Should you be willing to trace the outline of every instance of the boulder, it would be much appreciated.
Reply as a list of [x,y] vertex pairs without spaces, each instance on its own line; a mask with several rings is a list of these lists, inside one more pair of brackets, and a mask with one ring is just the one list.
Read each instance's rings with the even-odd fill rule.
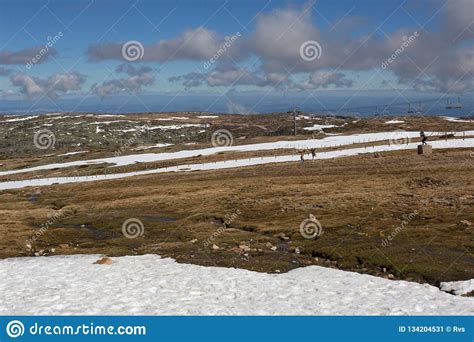
[[94,264],[102,264],[109,265],[113,263],[113,260],[111,258],[107,257],[102,257],[102,258],[97,260],[97,261],[94,262]]
[[429,155],[432,153],[432,146],[430,145],[418,145],[418,154]]

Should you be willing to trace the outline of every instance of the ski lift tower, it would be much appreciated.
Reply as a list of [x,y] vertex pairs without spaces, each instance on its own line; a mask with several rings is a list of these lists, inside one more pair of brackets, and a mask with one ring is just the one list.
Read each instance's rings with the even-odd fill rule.
[[455,105],[455,109],[462,109],[462,104],[459,96],[458,98],[458,101]]
[[448,98],[447,98],[446,102],[447,100],[446,107],[444,108],[448,109],[452,109],[453,107],[451,103],[450,104],[450,99]]
[[301,112],[298,108],[294,108],[294,109],[287,112],[288,114],[293,113],[294,128],[293,131],[295,137],[297,135],[296,122],[296,118],[297,114],[301,114]]

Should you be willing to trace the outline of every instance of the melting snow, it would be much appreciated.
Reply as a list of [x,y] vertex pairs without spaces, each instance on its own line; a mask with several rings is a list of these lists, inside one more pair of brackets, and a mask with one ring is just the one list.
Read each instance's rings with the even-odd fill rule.
[[[76,161],[72,162],[50,164],[16,170],[0,171],[0,176],[34,171],[85,165],[107,163],[115,164],[115,166],[123,166],[141,162],[150,162],[174,159],[194,157],[200,155],[206,156],[221,152],[232,151],[259,151],[279,149],[305,149],[314,148],[335,147],[360,143],[364,143],[387,140],[395,138],[414,138],[419,139],[419,132],[399,131],[394,132],[366,133],[362,134],[331,136],[320,139],[313,139],[290,141],[279,141],[275,142],[243,145],[218,147],[162,153],[150,153],[130,155],[97,159]],[[474,135],[474,131],[467,131],[463,132],[454,132],[454,136],[467,136]],[[430,137],[443,134],[443,132],[425,132]],[[399,149],[399,145],[393,145]]]
[[444,118],[447,121],[452,122],[465,123],[469,123],[474,122],[474,120],[465,120],[454,117],[450,117],[446,116],[442,118]]
[[133,149],[134,150],[144,150],[163,147],[174,145],[173,144],[165,143],[161,144],[157,144],[150,146],[140,146]]
[[201,124],[181,124],[179,125],[175,125],[159,126],[155,126],[149,127],[146,129],[151,130],[159,129],[162,130],[175,130],[184,128],[189,127],[203,127],[203,125]]
[[115,262],[110,265],[93,264],[99,255],[74,255],[66,256],[12,258],[0,260],[0,315],[7,315],[217,315],[441,315],[474,315],[474,298],[452,296],[430,285],[404,281],[395,281],[357,273],[315,266],[296,269],[284,274],[267,274],[232,268],[208,267],[178,263],[169,258],[163,259],[156,255],[128,256],[113,258]]
[[391,120],[384,123],[387,124],[398,124],[403,123],[406,121],[398,120]]
[[89,152],[90,151],[85,150],[84,151],[80,151],[70,152],[62,154],[56,155],[59,156],[65,156],[70,155],[81,154]]
[[165,121],[180,120],[187,120],[190,118],[188,117],[169,117],[165,118],[158,118],[153,120],[161,121]]
[[441,286],[441,290],[448,292],[452,292],[457,295],[462,295],[474,291],[474,279],[470,279],[472,280],[462,281],[447,282],[443,282],[439,285]]
[[326,124],[328,125],[322,124],[324,125],[318,124],[316,124],[311,127],[305,127],[304,130],[313,131],[314,131],[316,130],[321,131],[326,128],[330,128],[339,127],[335,125]]
[[[42,186],[56,184],[60,184],[84,182],[118,179],[135,176],[169,172],[175,172],[200,171],[232,168],[248,166],[253,166],[272,163],[279,163],[290,162],[299,160],[299,155],[284,155],[280,156],[258,157],[245,159],[229,160],[197,164],[182,165],[134,172],[107,174],[92,176],[41,178],[14,181],[0,182],[0,190],[21,188],[29,186]],[[366,153],[380,152],[409,149],[416,149],[417,143],[400,145],[381,145],[365,148],[361,148],[345,149],[318,153],[315,159],[327,159],[346,156],[351,156]],[[461,140],[433,141],[431,144],[433,148],[465,148],[474,146],[474,138]],[[136,159],[145,156],[140,161],[147,160],[147,156],[155,156],[159,154],[145,154],[147,153],[125,157],[132,157]],[[66,163],[70,165],[80,165],[78,160],[77,162]],[[131,164],[134,159],[130,159],[126,165]],[[51,164],[48,166],[55,165],[62,165],[60,164]]]
[[38,116],[40,115],[36,115],[34,116],[30,116],[15,118],[2,121],[5,122],[16,122],[30,120],[36,118],[40,117]]

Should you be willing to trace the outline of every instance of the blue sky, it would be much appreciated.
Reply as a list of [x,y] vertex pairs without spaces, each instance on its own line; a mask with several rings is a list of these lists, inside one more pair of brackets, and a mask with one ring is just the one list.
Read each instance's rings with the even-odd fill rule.
[[[474,1],[468,0],[383,0],[256,1],[247,0],[125,1],[100,0],[88,1],[48,1],[0,0],[0,87],[4,99],[22,99],[33,101],[39,97],[53,98],[94,96],[102,98],[119,94],[188,93],[226,93],[230,91],[317,92],[342,89],[354,91],[380,89],[408,92],[415,91],[462,94],[473,90],[473,25]],[[143,57],[135,61],[125,60],[119,50],[127,41],[138,41],[143,47]],[[310,61],[301,59],[301,46],[308,41],[319,42],[321,57]],[[63,33],[47,53],[27,69],[27,64],[47,42],[59,32]],[[237,31],[240,36],[207,68],[203,67]],[[408,41],[402,52],[396,52]],[[419,35],[410,41],[416,31]]]

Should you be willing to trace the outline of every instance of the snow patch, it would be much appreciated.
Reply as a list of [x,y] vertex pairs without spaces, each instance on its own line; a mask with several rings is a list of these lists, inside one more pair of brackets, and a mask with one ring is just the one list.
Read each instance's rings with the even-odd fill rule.
[[468,293],[474,291],[474,279],[470,279],[472,280],[460,281],[448,282],[444,282],[440,283],[440,287],[442,291],[451,292],[452,292],[457,295],[463,295]]
[[200,115],[202,116],[197,116],[197,118],[204,119],[208,119],[217,118],[220,116],[212,115]]
[[144,150],[163,147],[174,145],[173,144],[165,143],[161,144],[158,144],[150,146],[140,146],[133,149],[134,150]]
[[474,120],[465,120],[454,117],[444,116],[443,118],[447,121],[451,122],[464,123],[469,123],[474,122]]
[[[114,166],[124,166],[140,162],[151,162],[194,157],[201,155],[206,156],[221,152],[234,151],[241,151],[245,152],[254,151],[261,151],[281,149],[304,149],[317,148],[338,147],[355,144],[387,140],[392,137],[393,132],[380,132],[378,133],[370,133],[347,135],[329,136],[322,139],[313,139],[290,141],[279,141],[266,143],[252,144],[234,146],[216,147],[192,150],[185,150],[173,152],[137,154],[88,160],[50,164],[21,169],[4,171],[0,171],[0,176],[34,171],[85,165],[107,163],[114,164]],[[397,136],[419,139],[419,131],[397,131]],[[474,131],[466,131],[462,132],[454,132],[454,136],[470,136],[474,135]],[[425,132],[427,136],[432,137],[445,134],[444,132]],[[394,145],[394,148],[399,148],[399,145]]]
[[181,124],[179,125],[175,125],[159,126],[155,126],[149,127],[146,129],[151,130],[157,130],[155,129],[164,130],[176,130],[189,127],[203,127],[203,125],[201,124]]
[[[284,274],[267,274],[232,268],[208,267],[178,263],[172,259],[154,255],[128,256],[113,258],[114,263],[109,265],[92,264],[101,256],[97,255],[73,255],[64,256],[12,258],[0,260],[0,315],[257,315],[474,315],[474,298],[451,296],[430,285],[404,281],[394,281],[362,274],[317,266],[310,266],[296,269]],[[24,305],[27,297],[29,305]]]
[[153,120],[161,121],[165,121],[180,120],[187,120],[190,118],[188,117],[170,117],[166,118],[158,118]]
[[85,151],[80,151],[70,152],[62,154],[56,155],[59,156],[66,156],[70,155],[81,154],[89,152],[88,150],[83,150]]
[[25,121],[37,118],[40,116],[38,115],[34,115],[36,116],[30,116],[15,118],[2,121],[4,122],[16,122]]
[[[299,160],[299,155],[281,155],[283,156],[256,157],[247,159],[227,160],[215,162],[196,164],[174,166],[162,168],[140,171],[123,173],[105,174],[93,176],[65,177],[43,178],[39,178],[15,181],[0,182],[0,190],[23,188],[29,186],[43,186],[47,185],[86,182],[117,179],[125,178],[135,176],[171,172],[203,171],[225,169],[274,163],[294,162]],[[318,153],[315,159],[327,159],[339,157],[359,155],[359,154],[390,151],[401,150],[416,149],[418,142],[404,145],[380,145],[367,148],[361,148],[345,149]],[[465,148],[474,146],[474,138],[461,140],[433,141],[431,144],[434,149],[439,148]],[[129,158],[126,165],[135,163],[138,159],[142,161],[149,160],[149,156],[155,156],[159,154],[144,153],[131,156],[116,157],[118,158]],[[79,161],[67,163],[71,166],[74,165],[81,165]],[[191,150],[189,151],[178,151],[192,153],[197,150]],[[42,167],[38,165],[37,169]],[[171,152],[170,154],[178,152]],[[168,153],[161,153],[164,155]]]
[[323,131],[323,129],[328,128],[330,128],[339,127],[339,126],[327,124],[328,125],[322,124],[314,124],[313,126],[309,127],[305,127],[304,130],[313,131]]

